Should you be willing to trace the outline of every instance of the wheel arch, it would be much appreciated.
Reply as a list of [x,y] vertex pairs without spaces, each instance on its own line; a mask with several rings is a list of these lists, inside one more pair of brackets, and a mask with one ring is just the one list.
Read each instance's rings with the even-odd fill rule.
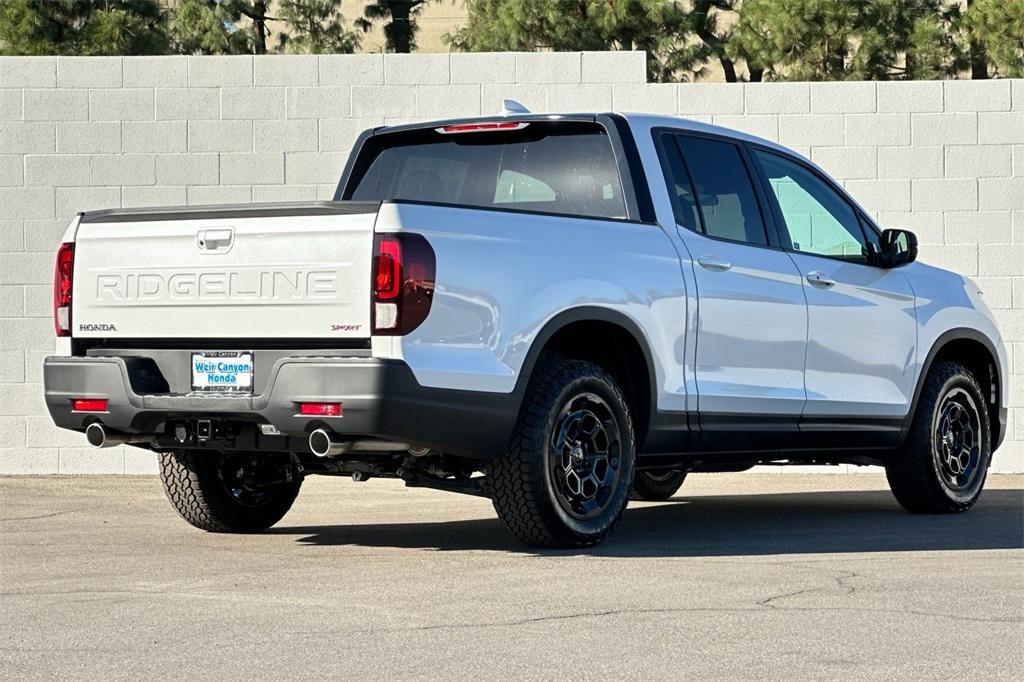
[[955,328],[946,331],[935,340],[921,366],[909,412],[903,423],[901,443],[905,441],[910,431],[925,381],[935,361],[954,361],[963,364],[972,372],[982,388],[992,433],[993,451],[999,447],[1005,437],[1006,425],[1000,415],[1000,398],[1004,380],[996,347],[990,338],[976,329],[968,328]]
[[[594,361],[603,366],[616,378],[631,404],[634,413],[637,450],[642,451],[657,404],[657,377],[654,358],[646,338],[638,324],[625,314],[611,309],[595,306],[581,306],[562,311],[550,319],[537,334],[524,361],[514,390],[520,407],[537,362],[545,351],[557,352],[569,357]],[[582,344],[580,339],[598,332],[606,333],[598,340],[587,339]]]

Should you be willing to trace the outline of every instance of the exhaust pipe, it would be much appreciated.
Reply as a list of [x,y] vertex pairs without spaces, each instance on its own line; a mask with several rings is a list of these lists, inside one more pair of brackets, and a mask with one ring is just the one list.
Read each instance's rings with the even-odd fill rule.
[[309,435],[309,447],[313,454],[319,457],[330,457],[340,455],[351,449],[351,441],[345,441],[338,438],[336,434],[333,434],[324,429],[316,429]]
[[319,457],[333,457],[352,452],[386,452],[390,453],[406,451],[411,445],[404,443],[381,440],[362,440],[344,439],[337,434],[321,428],[310,433],[309,440],[309,447],[313,454]]
[[87,427],[85,432],[88,444],[96,448],[105,448],[114,447],[125,444],[142,443],[147,443],[152,441],[154,437],[152,434],[128,434],[107,429],[104,425],[98,422],[94,422]]

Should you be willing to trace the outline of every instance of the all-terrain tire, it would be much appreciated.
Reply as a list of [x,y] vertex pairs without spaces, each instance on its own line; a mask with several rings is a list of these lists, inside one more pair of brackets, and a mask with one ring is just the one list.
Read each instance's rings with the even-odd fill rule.
[[686,471],[657,472],[638,471],[634,477],[632,499],[647,501],[663,501],[672,498],[683,484],[687,475]]
[[256,501],[244,502],[230,492],[224,481],[223,460],[215,453],[168,452],[159,454],[160,476],[166,496],[180,516],[194,527],[211,532],[236,533],[249,533],[263,531],[281,520],[291,507],[301,487],[301,479],[278,484],[263,494]]
[[[886,470],[888,482],[895,497],[902,506],[913,513],[954,513],[966,511],[974,505],[981,494],[991,457],[991,436],[989,415],[982,390],[969,370],[958,362],[939,361],[932,366],[923,385],[909,435],[901,452],[887,461]],[[977,453],[970,458],[972,476],[961,485],[950,484],[948,470],[944,474],[941,429],[942,411],[948,398],[955,394],[962,396],[966,404],[976,406],[978,421],[976,441]]]
[[[610,534],[628,502],[634,472],[635,444],[632,419],[623,393],[612,376],[600,366],[590,362],[546,356],[537,365],[530,381],[508,451],[492,463],[489,471],[493,488],[493,505],[500,519],[517,538],[530,546],[555,548],[574,548],[597,545]],[[560,420],[569,419],[563,412],[592,395],[606,410],[617,431],[616,475],[613,482],[602,489],[605,504],[593,512],[594,518],[576,518],[560,500],[558,486],[551,471],[553,458],[558,456],[555,446]]]

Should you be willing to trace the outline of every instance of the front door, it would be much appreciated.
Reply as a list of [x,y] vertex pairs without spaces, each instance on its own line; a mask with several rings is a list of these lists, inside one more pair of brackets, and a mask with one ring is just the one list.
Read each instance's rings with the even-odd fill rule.
[[808,304],[809,326],[805,380],[808,397],[800,428],[805,431],[844,431],[897,434],[913,396],[916,328],[914,293],[900,270],[878,268],[870,263],[867,244],[877,242],[877,235],[844,196],[810,167],[796,160],[765,149],[753,151],[771,191],[791,256],[801,275]]

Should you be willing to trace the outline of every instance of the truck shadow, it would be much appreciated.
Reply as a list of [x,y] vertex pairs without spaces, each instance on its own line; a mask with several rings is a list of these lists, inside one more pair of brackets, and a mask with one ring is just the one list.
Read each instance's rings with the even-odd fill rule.
[[906,514],[887,491],[856,491],[724,496],[679,497],[664,503],[632,503],[611,538],[600,547],[580,550],[533,550],[517,542],[496,519],[477,519],[460,521],[274,528],[269,533],[299,536],[296,541],[307,545],[411,548],[443,551],[484,550],[549,555],[584,554],[615,557],[682,557],[1005,549],[1024,548],[1024,490],[986,490],[977,506],[967,514],[935,516]]

